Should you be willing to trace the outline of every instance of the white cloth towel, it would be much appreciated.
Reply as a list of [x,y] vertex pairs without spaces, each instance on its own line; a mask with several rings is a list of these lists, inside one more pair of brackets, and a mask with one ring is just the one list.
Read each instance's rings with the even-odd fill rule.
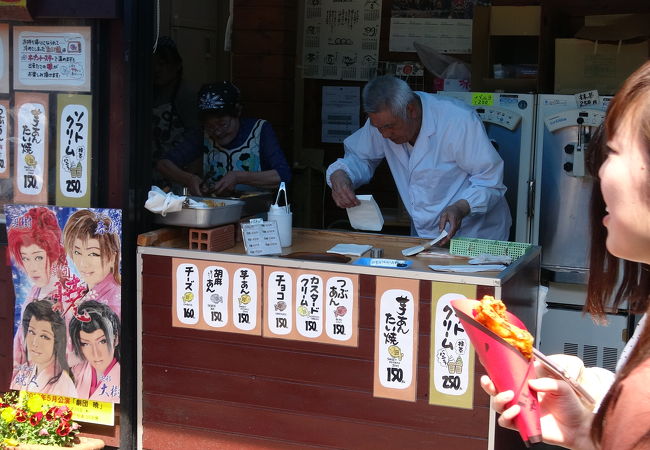
[[[187,197],[173,194],[173,192],[166,193],[156,186],[152,186],[148,194],[148,198],[145,204],[145,208],[154,213],[164,216],[168,213],[182,210],[183,206],[183,203]],[[209,208],[208,204],[190,199],[188,207],[198,209]]]

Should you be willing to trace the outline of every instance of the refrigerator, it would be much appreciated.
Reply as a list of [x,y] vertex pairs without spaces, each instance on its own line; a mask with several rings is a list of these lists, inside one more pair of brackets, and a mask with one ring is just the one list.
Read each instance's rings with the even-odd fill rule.
[[503,93],[485,93],[441,91],[437,94],[455,98],[474,108],[482,121],[488,136],[497,151],[504,161],[504,183],[507,188],[505,196],[510,209],[513,222],[510,233],[509,241],[532,242],[533,220],[535,214],[534,193],[534,178],[533,157],[535,118],[535,94]]
[[547,312],[541,316],[539,349],[548,354],[561,353],[572,354],[583,359],[587,366],[600,366],[614,371],[616,361],[627,339],[629,318],[625,310],[620,310],[607,315],[608,326],[596,325],[590,317],[581,313],[586,297],[586,286],[589,268],[589,251],[590,241],[589,206],[593,181],[585,166],[585,160],[590,139],[596,129],[603,121],[611,97],[600,97],[597,104],[579,107],[579,97],[572,95],[539,95],[537,101],[535,172],[534,178],[539,181],[536,194],[539,211],[533,224],[533,242],[542,246],[542,274],[549,288],[546,300]]

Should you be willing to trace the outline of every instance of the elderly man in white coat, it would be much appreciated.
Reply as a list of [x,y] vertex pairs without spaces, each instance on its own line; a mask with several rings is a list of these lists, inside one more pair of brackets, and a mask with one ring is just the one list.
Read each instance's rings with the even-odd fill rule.
[[492,145],[479,118],[474,110],[454,99],[412,91],[406,82],[392,76],[381,76],[370,81],[363,89],[363,106],[368,118],[364,126],[344,140],[345,155],[330,165],[327,171],[327,181],[332,190],[332,196],[338,207],[347,208],[359,205],[354,190],[370,181],[378,164],[386,158],[403,202],[412,219],[412,228],[419,237],[432,238],[447,228],[448,236],[438,244],[444,246],[454,235],[507,241],[511,224],[511,216],[504,196],[506,189],[503,183],[503,161]]

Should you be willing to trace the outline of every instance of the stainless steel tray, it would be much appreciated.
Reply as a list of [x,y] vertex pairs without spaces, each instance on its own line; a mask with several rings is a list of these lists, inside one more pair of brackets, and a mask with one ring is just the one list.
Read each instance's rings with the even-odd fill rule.
[[238,200],[221,198],[197,197],[188,197],[198,202],[204,201],[211,202],[221,202],[225,205],[206,209],[184,208],[180,211],[168,213],[164,217],[160,215],[156,215],[154,221],[161,224],[199,228],[208,228],[220,225],[237,222],[241,218],[244,201]]

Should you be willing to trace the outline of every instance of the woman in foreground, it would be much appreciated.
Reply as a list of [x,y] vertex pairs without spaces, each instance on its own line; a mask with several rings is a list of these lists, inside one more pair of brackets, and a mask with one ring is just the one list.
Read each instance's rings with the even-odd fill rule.
[[[593,228],[591,265],[586,310],[598,318],[603,318],[607,304],[616,287],[618,264],[617,258],[625,260],[623,283],[617,290],[613,305],[629,300],[631,312],[647,313],[650,302],[650,142],[650,62],[647,62],[628,78],[609,106],[604,126],[606,153],[598,172],[598,180],[605,210],[602,222],[606,230],[594,224]],[[636,332],[637,339],[625,361],[619,366],[615,381],[595,414],[584,406],[566,383],[560,380],[542,377],[530,381],[530,387],[539,392],[542,432],[545,442],[573,449],[610,449],[614,450],[650,449],[650,326],[645,326]],[[493,406],[500,414],[499,425],[514,429],[513,419],[521,411],[518,405],[505,408],[513,398],[512,390],[497,393],[490,379],[485,375],[481,380],[482,387],[493,397]],[[601,248],[604,241],[607,251]]]

